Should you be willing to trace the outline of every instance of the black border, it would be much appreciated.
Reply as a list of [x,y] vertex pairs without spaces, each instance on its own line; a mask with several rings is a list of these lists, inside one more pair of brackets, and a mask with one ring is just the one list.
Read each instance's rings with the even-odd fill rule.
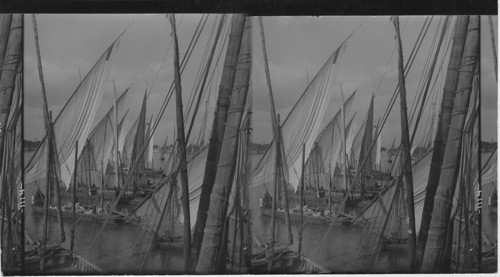
[[498,14],[498,5],[497,0],[0,0],[0,12],[27,13],[247,13],[251,15],[376,15],[390,15],[394,14],[405,15],[416,15],[433,14],[437,15],[460,14],[471,14],[494,15]]

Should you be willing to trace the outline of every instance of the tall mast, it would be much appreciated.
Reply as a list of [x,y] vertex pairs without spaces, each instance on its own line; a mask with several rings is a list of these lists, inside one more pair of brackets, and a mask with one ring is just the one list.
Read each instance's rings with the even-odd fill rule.
[[[478,253],[477,258],[478,268],[478,272],[482,272],[482,220],[483,216],[482,205],[482,189],[481,170],[482,166],[481,157],[481,151],[478,151],[477,164],[478,173],[476,178],[478,182],[477,197],[477,229],[477,237]],[[481,106],[481,47],[478,47],[477,52],[478,54],[477,65],[475,69],[477,73],[477,100],[480,108]],[[478,24],[478,37],[477,39],[479,46],[481,41],[481,21],[479,17]],[[481,136],[480,127],[478,129],[478,144],[477,146],[480,150],[481,140]],[[481,127],[481,117],[479,113],[478,114],[477,124]],[[497,64],[495,64],[495,76],[497,76],[496,68]],[[489,16],[490,20],[490,27],[492,27],[491,20],[491,16]],[[474,124],[472,124],[472,130],[474,130]],[[492,40],[494,43],[494,38],[492,35]],[[496,59],[496,52],[495,55],[495,62],[497,62]],[[474,138],[470,139],[473,141]],[[474,144],[472,141],[472,146]]]
[[434,140],[432,157],[426,191],[418,240],[417,251],[417,269],[422,260],[425,250],[430,222],[431,222],[434,199],[439,182],[439,178],[444,154],[445,146],[444,141],[448,136],[453,107],[454,99],[457,88],[465,42],[465,38],[469,21],[469,16],[458,16],[456,20],[452,46],[445,81],[442,98],[441,107],[436,129],[436,134]]
[[341,87],[341,91],[340,89],[342,103],[341,106],[341,116],[342,122],[341,131],[342,149],[341,153],[342,157],[341,162],[343,163],[344,175],[344,179],[346,191],[347,191],[349,186],[348,182],[347,153],[346,137],[345,130],[346,126],[345,121],[345,114],[344,103],[345,103],[343,91],[342,86]]
[[[246,222],[243,232],[244,232],[244,252],[245,266],[250,269],[251,265],[251,260],[253,240],[251,219],[252,217],[250,206],[249,193],[250,178],[252,167],[250,159],[250,151],[252,120],[252,115],[253,111],[252,102],[250,102],[247,112],[246,125],[242,126],[246,132],[246,144],[244,148],[246,150],[244,163],[243,185],[241,189],[242,197],[241,196],[242,202],[243,215],[245,216]],[[252,101],[251,95],[247,95],[248,99],[246,101]]]
[[73,204],[72,205],[73,210],[72,213],[72,223],[73,223],[71,227],[70,248],[70,252],[74,254],[74,236],[76,224],[76,188],[77,178],[78,158],[78,154],[77,156],[78,150],[78,140],[75,140],[75,161],[74,168],[73,181],[72,200]]
[[[7,260],[8,268],[11,268],[10,259],[9,255],[12,255],[11,238],[12,233],[11,224],[11,200],[16,189],[13,182],[6,181],[14,179],[13,167],[8,169],[13,163],[15,159],[7,160],[9,149],[5,149],[6,141],[7,125],[16,87],[16,80],[19,70],[22,66],[23,24],[23,15],[19,14],[3,14],[0,18],[2,20],[0,28],[0,170],[4,168],[4,179],[2,181],[6,183],[3,191],[2,226],[1,234],[3,243],[4,239],[4,214],[6,211],[7,223],[7,242],[6,249],[2,242],[2,260]],[[20,209],[21,222],[21,228],[24,228],[24,207]],[[16,126],[14,125],[12,132],[14,135],[12,140],[15,146],[15,136]],[[24,266],[24,252],[21,252],[21,265]],[[21,250],[24,250],[24,234],[22,234]],[[22,189],[20,197],[24,195]],[[15,147],[13,147],[12,153],[14,153]],[[11,148],[12,144],[6,147]]]
[[[209,74],[209,71],[216,48],[222,29],[224,21],[226,15],[222,14],[220,18],[220,19],[217,30],[211,50],[207,60],[204,74],[202,82],[200,88],[200,92],[195,105],[194,112],[186,137],[186,140],[189,141],[190,136],[198,110],[203,92],[206,84],[207,78]],[[205,116],[204,118],[206,119],[207,108],[206,110],[205,108]],[[209,99],[210,94],[209,92],[208,97]],[[207,107],[208,105],[208,98],[207,100]]]
[[[435,52],[435,54],[431,63],[426,84],[425,86],[424,93],[422,98],[426,100],[427,97],[433,74],[439,54],[442,43],[444,39],[445,33],[448,25],[449,17],[448,15],[447,17],[445,17],[440,36]],[[416,118],[415,127],[411,136],[410,142],[413,144],[419,122],[420,121],[424,106],[426,101],[422,101],[421,106],[421,107]]]
[[[302,148],[302,172],[301,176],[300,195],[300,223],[298,233],[298,241],[299,239],[298,246],[298,254],[300,255],[302,251],[302,236],[304,220],[303,217],[303,208],[304,194],[303,196],[304,190],[304,183],[305,163],[305,143],[303,143]],[[328,200],[331,202],[331,199]]]
[[439,183],[434,200],[434,206],[432,212],[432,217],[429,229],[427,242],[421,269],[422,272],[438,272],[442,255],[444,251],[443,247],[448,223],[450,217],[452,202],[458,177],[462,142],[462,136],[471,94],[473,77],[478,58],[479,37],[479,16],[470,16],[461,64],[460,71],[448,135],[445,144],[445,150],[439,178]]
[[291,229],[291,224],[289,210],[288,195],[287,197],[288,190],[287,181],[285,173],[286,163],[286,158],[284,155],[285,151],[283,143],[283,138],[280,117],[279,113],[277,116],[278,122],[278,134],[279,136],[277,142],[278,150],[277,154],[278,168],[277,166],[279,176],[277,185],[280,185],[281,191],[281,205],[285,213],[285,224],[287,229],[287,233],[288,245],[293,245],[293,237]]
[[192,256],[193,254],[193,268],[196,264],[204,235],[205,224],[207,220],[207,213],[210,203],[210,197],[216,176],[217,165],[220,154],[222,141],[226,127],[225,123],[228,116],[228,110],[234,82],[235,81],[236,67],[240,50],[242,37],[246,18],[244,14],[237,14],[232,16],[231,25],[226,55],[222,72],[221,81],[218,94],[217,105],[213,121],[205,169],[203,179],[193,239]]
[[328,200],[329,214],[330,218],[332,215],[332,198],[331,200],[332,194],[331,196],[332,188],[332,180],[331,163],[330,161],[328,170],[329,186],[329,196]]
[[[22,60],[22,39],[23,35],[22,14],[16,14],[12,16],[11,24],[2,27],[8,28],[9,32],[5,35],[9,38],[7,43],[6,37],[0,37],[0,51],[6,51],[0,56],[1,61],[0,66],[3,70],[1,70],[0,85],[0,104],[1,102],[0,111],[0,157],[3,157],[4,149],[4,141],[6,132],[7,122],[9,115],[13,97],[15,86],[15,82],[19,67]],[[3,50],[2,44],[6,46],[5,50]],[[0,158],[0,169],[2,165],[2,162]],[[8,15],[2,15],[7,18],[8,20]],[[7,19],[4,23],[9,23]]]
[[177,130],[178,150],[179,168],[182,191],[181,199],[182,197],[182,204],[184,216],[183,238],[184,240],[184,273],[192,272],[189,268],[189,263],[191,243],[190,217],[188,180],[187,171],[186,145],[184,127],[184,123],[182,103],[182,94],[181,79],[179,65],[179,53],[175,19],[175,15],[171,14],[169,18],[172,27],[174,46],[174,74],[176,94],[176,120]]
[[48,135],[49,116],[48,112],[48,108],[44,78],[42,68],[41,57],[38,39],[38,34],[37,23],[35,15],[33,13],[32,18],[33,26],[35,41],[38,65],[38,70],[42,93],[43,107],[43,111],[45,122],[45,130]]
[[141,110],[138,119],[136,133],[135,133],[133,149],[132,148],[131,162],[130,167],[134,161],[136,166],[137,171],[135,173],[136,176],[132,176],[135,180],[132,185],[132,193],[134,198],[136,191],[136,186],[138,173],[145,174],[144,169],[144,152],[140,152],[144,145],[144,137],[146,117],[146,108],[148,93],[147,95],[147,89],[145,89]]
[[115,171],[117,184],[116,185],[117,188],[120,188],[122,183],[121,177],[121,168],[118,156],[118,117],[117,104],[117,100],[116,87],[114,82],[113,81],[114,94],[115,98],[113,110],[113,115],[114,119],[113,121],[114,127],[113,136],[114,142],[115,148],[114,146],[115,166]]
[[408,126],[406,94],[403,59],[403,53],[399,25],[399,18],[396,16],[391,18],[395,27],[399,56],[398,62],[399,72],[400,107],[401,119],[401,134],[403,173],[403,178],[406,190],[406,203],[409,222],[408,226],[409,246],[409,271],[412,272],[415,270],[415,248],[416,244],[415,225],[414,200],[413,193],[413,185],[411,161],[410,146],[411,148],[410,142]]
[[[47,137],[47,152],[49,156],[46,161],[49,163],[54,163],[57,161],[57,157],[54,137],[52,120],[49,114],[48,106],[47,102],[45,86],[42,67],[40,50],[39,46],[37,25],[35,15],[32,15],[33,24],[37,57],[39,77],[40,79],[43,103],[43,107],[45,122],[45,126]],[[57,216],[59,225],[60,241],[64,243],[65,237],[63,223],[60,197],[59,190],[59,182],[56,169],[55,167],[59,164],[53,164],[50,168],[48,163],[47,172],[47,186],[51,187],[53,182],[55,185],[55,198],[57,210]],[[45,197],[47,198],[50,196],[46,195]],[[52,155],[54,157],[49,157]]]
[[[4,58],[7,48],[11,28],[12,18],[13,14],[1,14],[0,17],[0,65],[3,65]],[[1,75],[2,70],[0,68],[0,77]]]
[[236,169],[236,164],[238,153],[238,144],[242,119],[247,97],[251,68],[252,55],[251,46],[251,37],[252,29],[250,20],[245,20],[245,27],[237,64],[237,68],[235,76],[234,86],[230,88],[232,91],[226,124],[229,128],[226,128],[222,142],[220,156],[217,168],[215,181],[211,196],[206,225],[204,232],[203,241],[196,270],[198,273],[212,274],[218,272],[219,262],[225,260],[224,250],[227,245],[220,245],[224,240],[224,230],[229,225],[225,223],[231,189]]
[[[273,132],[275,141],[276,161],[276,165],[283,165],[282,161],[283,155],[281,151],[282,146],[280,126],[278,121],[278,117],[276,113],[269,68],[267,54],[265,39],[264,29],[263,24],[262,17],[259,16],[260,33],[261,37],[263,54],[265,67],[266,81],[268,88],[270,104],[270,114],[273,126]],[[291,228],[290,217],[288,207],[288,201],[286,197],[286,183],[281,180],[284,175],[278,174],[280,178],[275,178],[275,186],[280,184],[276,182],[281,182],[284,196],[283,203],[284,208],[285,212],[285,221],[288,233],[288,243],[291,245],[293,242],[293,236],[291,232]],[[274,168],[279,173],[283,172],[283,168]],[[273,201],[277,201],[277,194],[276,194]],[[274,246],[274,241],[271,241],[271,247]],[[274,239],[274,234],[272,236]],[[275,213],[275,210],[272,211]]]
[[[51,139],[52,133],[48,131],[46,135],[47,143],[47,164],[46,183],[46,187],[44,201],[43,224],[42,228],[43,232],[42,242],[41,243],[42,250],[45,254],[46,249],[46,245],[48,240],[48,209],[50,204],[50,200],[52,180],[52,173],[51,175],[53,165],[52,160],[51,150],[52,146]],[[40,262],[40,270],[44,272],[45,264],[45,258],[43,257]],[[49,111],[48,117],[50,121],[52,117],[51,111]]]
[[[20,198],[24,201],[23,205],[21,206],[20,215],[20,231],[21,243],[20,247],[21,257],[21,273],[23,273],[25,269],[25,245],[26,241],[25,222],[26,214],[25,191],[25,183],[24,168],[25,162],[24,157],[24,153],[21,153],[20,157],[21,169],[21,180],[20,178],[21,186]],[[24,105],[25,101],[24,90],[24,71],[21,75],[20,82],[22,89],[20,96],[22,105],[21,112],[21,142],[23,146],[24,143],[24,123],[25,119],[24,112]],[[24,15],[22,15],[23,38],[22,42],[24,46],[24,26],[25,28],[24,21]],[[23,149],[21,146],[21,152]]]
[[497,70],[498,64],[496,47],[495,38],[495,34],[492,16],[490,14],[488,17],[490,33],[491,40],[492,44],[492,48],[494,60],[494,64],[495,74],[496,79],[498,80],[498,74]]

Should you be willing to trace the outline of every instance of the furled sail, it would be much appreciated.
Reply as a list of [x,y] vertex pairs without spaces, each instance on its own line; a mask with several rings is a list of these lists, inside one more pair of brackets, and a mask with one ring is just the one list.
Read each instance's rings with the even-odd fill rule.
[[[283,141],[284,155],[286,162],[285,175],[288,175],[288,180],[295,191],[298,187],[300,177],[302,173],[301,162],[301,156],[302,144],[305,144],[305,150],[308,154],[314,146],[314,141],[331,96],[340,58],[346,47],[347,41],[344,41],[329,58],[309,85],[290,112],[281,127]],[[251,187],[274,183],[275,160],[274,139],[261,159],[253,173]]]
[[[21,177],[22,171],[21,156],[23,152],[22,145],[22,125],[23,117],[22,108],[23,110],[22,83],[22,73],[18,70],[15,82],[12,101],[7,119],[7,128],[5,128],[4,149],[2,160],[0,171],[0,182],[3,183],[5,182],[6,186],[0,185],[0,190],[2,197],[2,203],[7,196],[8,198],[9,206],[13,209],[17,209],[18,197],[19,197],[18,193],[21,188]],[[7,193],[3,193],[4,188]],[[19,69],[23,68],[19,65]]]
[[[21,156],[23,153],[22,127],[23,121],[23,100],[22,93],[23,89],[22,78],[22,59],[13,58],[10,54],[8,59],[12,59],[12,67],[9,69],[15,68],[13,76],[12,85],[9,89],[5,88],[2,92],[6,94],[11,93],[11,102],[5,100],[2,104],[3,112],[2,118],[6,123],[0,130],[2,133],[3,137],[0,141],[3,145],[3,151],[0,155],[0,188],[2,215],[3,219],[1,223],[2,228],[0,241],[1,245],[2,261],[1,265],[3,272],[13,272],[12,269],[16,267],[19,268],[19,252],[21,241],[24,237],[20,235],[21,218],[24,217],[24,211],[20,208],[23,206],[21,196],[22,183],[21,176],[23,166]],[[20,49],[22,49],[22,32],[18,31],[23,27],[15,29],[18,22],[22,22],[22,15],[18,15],[13,24],[6,27],[11,30],[11,40],[17,40],[16,44],[21,45]],[[7,61],[4,65],[4,72],[7,72]],[[12,35],[13,33],[18,33],[13,39]],[[0,16],[1,23],[2,16]]]
[[[106,81],[109,74],[111,57],[118,45],[121,37],[121,34],[107,49],[85,77],[72,95],[55,120],[53,126],[60,170],[60,177],[63,184],[68,188],[70,183],[74,168],[75,157],[75,153],[74,149],[76,140],[80,145],[84,145],[90,133],[94,117],[101,101]],[[45,181],[45,175],[47,167],[46,161],[47,149],[47,140],[44,138],[41,144],[28,164],[25,170],[25,182],[30,183],[35,181],[41,186]],[[82,152],[79,148],[78,155]]]

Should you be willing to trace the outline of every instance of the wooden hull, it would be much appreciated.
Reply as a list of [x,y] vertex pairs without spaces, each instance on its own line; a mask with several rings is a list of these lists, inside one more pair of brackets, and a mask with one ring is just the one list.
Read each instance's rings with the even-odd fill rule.
[[[57,245],[49,246],[44,252],[40,249],[35,249],[25,252],[25,267],[23,272],[19,269],[15,269],[10,272],[2,272],[5,274],[37,275],[68,275],[72,274],[83,275],[93,274],[93,275],[105,273],[101,268],[89,262],[77,254],[72,253],[68,250]],[[40,270],[41,257],[45,257],[45,264],[43,272]]]
[[170,240],[171,241],[166,241],[162,239],[157,239],[156,242],[156,247],[160,249],[178,251],[182,251],[184,246],[184,243],[182,237],[175,237]]
[[[329,203],[328,198],[328,194],[327,192],[319,197],[317,197],[316,192],[310,192],[305,193],[304,196],[305,205],[312,209],[319,209],[323,208],[324,210],[328,209]],[[289,202],[292,207],[300,204],[300,195],[292,192],[289,196]],[[346,206],[351,207],[355,207],[362,201],[361,197],[355,197],[349,198],[346,202]],[[332,206],[339,205],[342,200],[343,200],[344,196],[338,193],[331,196]]]
[[[319,216],[317,217],[304,215],[304,223],[308,224],[327,225],[332,224],[333,219],[325,216]],[[338,218],[334,225],[335,226],[341,227],[350,225],[351,223],[350,219],[348,219],[342,216]],[[301,218],[299,214],[290,213],[290,221],[296,223],[300,223]],[[272,209],[261,207],[260,209],[262,214],[268,216],[272,217]],[[280,210],[276,211],[276,217],[281,219],[285,219],[285,212]]]
[[[76,216],[76,220],[78,221],[91,222],[104,222],[108,216],[104,215],[104,216],[96,214],[87,214],[77,213]],[[123,216],[117,216],[115,215],[110,217],[110,223],[119,224],[123,223]],[[62,211],[62,215],[63,219],[67,220],[71,220],[73,219],[73,215],[72,211]],[[38,213],[43,214],[44,206],[32,205],[33,209],[34,212]],[[49,208],[47,213],[51,216],[57,217],[57,209],[53,208]]]
[[320,274],[331,273],[329,270],[311,260],[288,249],[285,248],[276,250],[271,253],[267,253],[263,252],[256,255],[252,258],[252,268],[247,273],[254,274]]
[[[90,205],[97,202],[95,201],[100,201],[101,195],[100,190],[96,191],[93,191],[89,194],[88,188],[77,188],[76,196],[79,203],[86,205]],[[105,189],[103,194],[103,198],[105,202],[113,202],[116,198],[116,192],[113,190]],[[121,197],[118,203],[124,205],[128,204],[134,199],[131,197]],[[72,201],[72,191],[68,190],[64,195],[65,199]]]
[[384,241],[382,245],[382,249],[385,251],[395,252],[400,253],[404,253],[408,252],[409,246],[409,244],[408,239],[403,239],[395,242],[393,241]]

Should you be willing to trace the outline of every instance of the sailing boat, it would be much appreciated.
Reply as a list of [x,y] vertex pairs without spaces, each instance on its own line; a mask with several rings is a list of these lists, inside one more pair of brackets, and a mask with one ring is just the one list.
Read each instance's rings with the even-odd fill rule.
[[[266,177],[273,180],[269,183],[274,185],[272,204],[264,202],[261,197],[260,204],[261,211],[267,211],[270,206],[272,223],[271,230],[271,237],[268,248],[251,256],[252,273],[327,273],[326,269],[300,254],[285,247],[275,246],[275,223],[278,216],[277,205],[279,195],[278,191],[281,189],[283,215],[288,231],[288,245],[293,242],[290,225],[294,217],[289,213],[287,192],[289,183],[296,189],[299,185],[299,178],[305,165],[299,160],[300,148],[305,152],[306,146],[310,150],[312,146],[312,140],[319,128],[319,123],[325,111],[329,95],[324,94],[333,85],[335,77],[331,77],[333,69],[337,68],[340,52],[344,50],[345,42],[334,52],[296,103],[282,125],[280,125],[279,115],[276,115],[268,64],[262,18],[259,18],[267,81],[271,106],[271,119],[273,119],[274,139],[251,176],[253,183],[250,187],[256,187],[256,176],[270,174]],[[292,168],[300,172],[295,177],[289,174]],[[264,169],[269,169],[274,171],[272,175]],[[327,98],[321,102],[315,102],[323,97]],[[293,126],[294,130],[290,129],[292,123],[300,123]],[[293,156],[294,145],[297,155]],[[266,192],[267,200],[272,197]],[[239,246],[244,246],[243,239]],[[290,132],[295,132],[293,137]],[[201,269],[199,263],[197,269]]]
[[[309,224],[329,224],[333,222],[331,218],[333,205],[337,205],[345,196],[341,189],[342,184],[333,185],[332,182],[331,170],[326,169],[330,163],[336,164],[336,161],[341,154],[339,153],[340,147],[339,135],[332,135],[339,132],[339,110],[325,128],[318,138],[305,165],[305,172],[303,173],[305,177],[305,187],[311,188],[304,191],[303,202],[300,206],[300,197],[296,194],[290,195],[289,199],[291,204],[294,208],[290,209],[290,218],[292,222],[300,222],[300,208],[304,210],[304,219]],[[272,212],[270,199],[270,195],[266,194],[262,201],[260,208],[261,212],[265,215],[271,216]],[[340,219],[335,222],[336,226],[342,226],[350,224],[349,216],[343,215]],[[355,116],[353,116],[346,128],[346,133],[351,133],[353,121]],[[279,218],[284,218],[285,214],[283,210],[278,210],[275,215]],[[335,145],[336,149],[332,151],[328,149],[330,145]],[[337,141],[330,143],[327,139],[337,138]],[[350,103],[353,98],[354,94],[344,104]],[[333,160],[328,160],[329,156]],[[328,195],[326,195],[326,190],[328,190]],[[326,166],[323,163],[328,162]],[[332,186],[336,188],[333,191]],[[354,202],[354,197],[351,198]]]
[[[53,241],[47,244],[46,234],[41,246],[33,237],[34,234],[28,234],[25,230],[24,220],[25,216],[25,199],[22,146],[23,128],[22,107],[23,103],[22,90],[23,92],[21,51],[22,45],[24,15],[3,14],[0,19],[0,33],[6,29],[10,32],[1,34],[0,46],[7,46],[1,54],[3,69],[0,80],[0,85],[5,86],[10,83],[6,92],[11,99],[6,103],[8,108],[3,110],[0,115],[2,127],[7,125],[6,132],[2,132],[2,141],[0,149],[4,150],[4,145],[9,147],[1,155],[2,165],[0,175],[2,179],[2,237],[2,269],[4,274],[33,274],[42,272],[50,274],[62,270],[70,270],[83,273],[97,273],[102,271],[98,268],[92,265],[77,255],[61,247],[58,242]],[[29,184],[27,192],[28,198],[33,192],[34,184]],[[3,63],[3,58],[8,58],[9,63]],[[36,38],[37,37],[36,22],[34,22]],[[8,42],[2,39],[8,37]],[[43,75],[40,71],[41,80]]]
[[[450,203],[448,213],[444,212],[443,207],[434,203],[434,210],[432,220],[434,229],[429,229],[427,244],[423,248],[422,269],[418,264],[416,269],[425,272],[494,272],[496,265],[496,257],[494,246],[481,231],[481,207],[480,203],[481,185],[478,176],[488,172],[488,163],[478,172],[479,141],[478,136],[478,114],[479,76],[473,72],[474,60],[470,58],[470,53],[475,53],[474,32],[478,32],[478,18],[471,18],[469,23],[468,15],[457,18],[454,38],[461,37],[459,32],[467,33],[467,43],[463,52],[456,54],[461,42],[456,39],[450,62],[449,68],[454,68],[454,63],[465,67],[458,71],[450,70],[447,74],[457,74],[454,86],[447,80],[446,88],[461,91],[461,87],[471,88],[470,101],[455,100],[455,110],[461,102],[463,112],[462,127],[457,127],[456,122],[448,137],[448,141],[462,141],[457,155],[456,149],[445,153],[456,155],[457,166],[451,166],[451,160],[448,160],[448,168],[456,168],[458,178],[451,182],[451,186],[457,186],[455,191],[446,190]],[[403,236],[408,227],[404,219],[409,212],[404,209],[405,203],[403,188],[398,180],[402,177],[395,170],[395,182],[384,188],[379,197],[375,200],[354,220],[355,224],[365,225],[366,229],[352,259],[356,270],[365,271],[377,267],[381,250],[408,252],[410,239]],[[434,198],[428,184],[431,180],[432,169],[437,148],[440,147],[437,134],[434,149],[430,149],[412,161],[414,213],[415,217],[415,230],[419,230],[419,240],[427,230],[423,229],[427,201],[430,196],[438,201],[443,201],[443,190],[439,190]],[[438,135],[451,124],[439,122]],[[435,245],[438,234],[440,237],[440,246]],[[425,149],[428,142],[424,141],[421,148]],[[441,173],[440,182],[446,177]],[[442,230],[443,226],[447,228],[446,232]],[[442,220],[438,225],[435,221]],[[441,230],[436,233],[436,227]],[[461,59],[469,61],[464,63]]]
[[[103,196],[105,201],[114,198],[114,192],[107,188],[109,183],[103,180],[109,160],[115,160],[113,151],[115,144],[112,134],[115,130],[113,119],[112,121],[115,107],[111,107],[98,124],[94,128],[85,144],[78,162],[78,173],[77,180],[79,179],[77,186],[77,199],[84,203],[91,204],[95,202],[97,198]],[[129,89],[126,89],[118,99],[116,107],[119,114],[125,104]],[[123,134],[125,115],[118,126],[118,137]],[[100,187],[100,192],[97,191]]]
[[[314,142],[322,118],[329,100],[340,58],[347,43],[346,39],[333,53],[328,59],[294,106],[280,128],[282,132],[282,142],[284,161],[285,182],[289,183],[296,192],[301,174],[305,174],[306,178],[314,177],[307,183],[316,188],[319,196],[320,190],[320,182],[314,180],[319,170],[328,177],[328,174],[324,163],[339,157],[339,111],[333,118]],[[268,192],[267,187],[275,182],[273,172],[278,170],[274,165],[276,144],[274,139],[253,172],[252,187],[264,185],[266,192],[260,199],[260,207],[262,214],[270,216],[274,213],[271,206],[272,198]],[[306,164],[306,172],[302,172],[300,164],[300,147],[305,142],[305,149],[311,153]],[[328,218],[322,215],[320,211],[311,211],[311,221],[316,223],[329,222]],[[292,203],[300,207],[293,209],[290,215],[291,221],[298,221],[297,213],[302,207],[294,194]],[[276,211],[276,217],[284,217],[283,207]],[[350,105],[353,95],[342,105]],[[311,198],[306,201],[308,206]],[[321,171],[319,166],[323,167]],[[347,133],[351,133],[348,129]],[[328,184],[328,179],[325,183]]]
[[[104,206],[104,201],[108,202],[116,198],[115,189],[108,188],[109,180],[106,180],[105,175],[106,166],[109,160],[114,160],[114,156],[111,150],[117,145],[110,134],[116,132],[112,118],[115,107],[111,107],[98,124],[94,128],[86,142],[77,163],[77,178],[72,182],[71,186],[73,189],[73,182],[77,180],[76,193],[76,212],[80,221],[95,222],[104,221],[104,213],[110,213],[109,208]],[[62,206],[62,215],[64,219],[72,219],[73,203],[70,201]],[[119,110],[123,108],[129,89],[126,89],[118,99],[116,109]],[[118,126],[118,137],[123,136],[123,132],[126,115],[126,113]],[[43,213],[43,205],[34,205],[33,210],[39,213]],[[112,217],[114,222],[121,223],[122,215],[116,214]],[[71,199],[72,190],[63,192],[63,197]],[[57,209],[49,209],[49,215],[57,215]],[[100,207],[96,207],[99,199],[101,203]]]
[[1,253],[1,266],[4,274],[19,274],[24,268],[27,260],[26,247],[31,250],[25,242],[25,227],[24,222],[25,212],[24,184],[22,175],[23,153],[22,143],[23,137],[23,83],[22,79],[23,65],[22,53],[23,23],[23,15],[1,14],[0,22],[0,86],[4,88],[0,104],[3,108],[0,114],[0,160],[1,204],[0,208],[2,212],[0,231]]

